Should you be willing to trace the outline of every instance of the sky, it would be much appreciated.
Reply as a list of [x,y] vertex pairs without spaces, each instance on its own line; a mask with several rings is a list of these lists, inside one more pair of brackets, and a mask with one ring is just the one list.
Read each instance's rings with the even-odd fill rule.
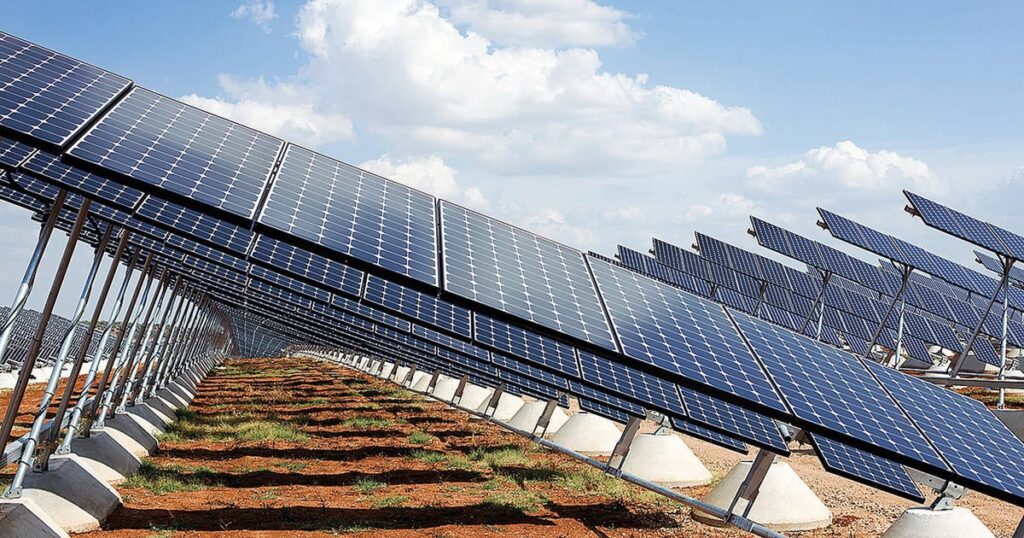
[[[928,228],[902,211],[906,188],[1013,230],[1024,232],[1024,106],[1024,41],[1018,32],[1024,6],[1015,2],[724,2],[556,0],[362,0],[151,2],[0,2],[0,29],[132,78],[136,83],[585,250],[612,255],[618,243],[646,251],[653,236],[688,247],[697,231],[767,255],[746,232],[752,214],[826,243],[839,245],[815,224],[820,206],[973,266],[970,245]],[[13,297],[38,229],[21,210],[0,206],[0,285]],[[57,313],[69,314],[90,260],[85,248],[77,252]],[[63,241],[53,241],[38,281],[48,285]],[[41,306],[46,289],[41,285],[29,305]],[[842,249],[870,261],[872,255],[845,245]]]

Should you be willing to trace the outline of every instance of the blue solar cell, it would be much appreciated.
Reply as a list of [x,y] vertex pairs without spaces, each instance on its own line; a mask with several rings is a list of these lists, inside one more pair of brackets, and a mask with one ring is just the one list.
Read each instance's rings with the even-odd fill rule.
[[[990,271],[995,273],[1001,277],[1003,272],[1003,264],[996,258],[981,252],[975,251],[977,261]],[[1019,266],[1011,266],[1009,273],[1010,279],[1015,281],[1020,284],[1024,282],[1024,270]],[[3,162],[2,151],[0,148],[0,162]]]
[[500,353],[492,352],[491,357],[492,363],[500,368],[522,375],[558,388],[565,389],[569,388],[568,382],[565,377],[555,374],[546,371],[526,363],[519,357],[511,357]]
[[[496,364],[500,361],[509,363],[509,369],[500,369],[498,373],[499,379],[516,387],[523,393],[541,399],[557,398],[561,405],[568,406],[568,400],[564,391],[568,388],[564,378],[548,375],[550,382],[542,381],[538,378],[517,373],[514,368],[526,368],[534,372],[539,372],[538,370],[529,366],[496,354],[492,354]],[[552,384],[558,384],[557,388]]]
[[32,147],[14,140],[0,137],[0,168],[14,169],[30,155],[34,150]]
[[76,159],[153,187],[245,219],[251,219],[279,155],[283,141],[144,89],[136,87],[93,126],[65,153]]
[[310,299],[293,292],[292,291],[264,281],[255,279],[248,279],[246,294],[250,294],[255,291],[269,297],[276,299],[304,308],[310,308]]
[[321,302],[328,303],[331,301],[331,293],[319,287],[311,285],[273,270],[259,266],[252,266],[250,269],[250,275],[255,278],[274,284],[278,286],[306,296]]
[[631,250],[620,245],[618,249],[619,263],[592,253],[590,255],[611,263],[619,265],[673,285],[705,298],[710,297],[712,288],[710,283],[675,267],[667,265],[658,260]]
[[1016,504],[1024,503],[1024,444],[997,418],[979,402],[946,389],[875,364],[869,364],[871,371],[939,451],[959,478],[957,482],[985,493]]
[[678,289],[600,260],[592,259],[591,266],[625,354],[630,357],[755,404],[781,411],[786,409],[764,372],[750,354],[722,307],[686,293]]
[[746,410],[733,404],[681,387],[680,392],[689,418],[693,421],[728,434],[733,437],[782,455],[789,455],[789,449],[776,424],[772,419]]
[[427,294],[371,275],[368,277],[364,297],[366,301],[419,320],[427,324],[464,337],[471,338],[471,312],[467,309]]
[[259,218],[259,224],[290,234],[338,253],[435,286],[438,285],[434,197],[303,148],[290,145],[271,188],[266,204]]
[[232,269],[243,272],[249,271],[249,264],[238,253],[230,254],[213,248],[176,234],[171,234],[167,240],[168,245],[172,246],[178,249],[220,264]]
[[41,197],[32,195],[24,190],[14,186],[23,182],[18,173],[12,173],[10,178],[14,180],[13,184],[7,181],[6,175],[0,173],[0,198],[16,205],[34,212],[42,212],[47,210],[50,206],[49,201]]
[[1001,360],[992,343],[986,338],[982,337],[978,337],[973,343],[972,350],[976,358],[987,364],[998,367],[1000,366]]
[[210,245],[214,247],[242,254],[247,252],[254,235],[251,230],[202,213],[193,209],[152,197],[147,197],[135,212],[138,217]]
[[[994,252],[1020,261],[1024,255],[1024,238],[985,222],[907,191],[903,191],[913,207],[927,225],[970,242]],[[1002,239],[1013,237],[1009,242]]]
[[616,349],[596,291],[587,269],[584,256],[581,252],[456,205],[441,201],[441,227],[445,273],[444,284],[447,291],[556,331],[612,350]]
[[335,295],[332,304],[337,307],[349,312],[366,318],[398,329],[404,332],[410,332],[412,326],[409,322],[370,306],[364,305],[340,295]]
[[63,163],[55,155],[42,151],[37,151],[21,165],[23,170],[45,180],[56,182],[61,186],[83,194],[93,199],[97,200],[123,208],[133,209],[143,196],[141,191],[109,180]]
[[130,80],[7,34],[0,31],[0,126],[4,129],[53,146],[62,146],[115,98],[131,84]]
[[628,423],[632,417],[637,415],[623,411],[619,408],[595,400],[591,400],[587,398],[579,397],[577,400],[581,410],[600,416],[619,423]]
[[480,372],[496,378],[498,374],[498,369],[488,362],[490,357],[482,359],[463,354],[443,347],[437,348],[437,354],[440,359],[446,360]]
[[399,331],[382,325],[375,326],[375,333],[391,340],[426,353],[435,354],[438,348],[433,344],[418,338],[406,332]]
[[422,326],[417,324],[412,324],[412,334],[474,358],[478,360],[486,361],[490,361],[490,354],[486,349],[471,343],[460,340],[448,335]]
[[861,360],[850,355],[740,313],[735,313],[734,318],[744,336],[767,369],[792,410],[794,416],[805,422],[908,458],[940,468],[944,467],[939,457],[865,369]]
[[581,375],[582,379],[622,395],[647,404],[662,413],[683,417],[687,414],[675,385],[667,381],[613,360],[582,351],[580,353]]
[[922,341],[914,337],[905,335],[903,339],[904,349],[909,357],[916,360],[928,363],[932,363],[932,359],[926,344]]
[[811,441],[824,467],[828,471],[917,502],[923,502],[924,498],[906,470],[898,464],[820,435],[811,435]]
[[487,316],[476,314],[474,339],[478,342],[528,361],[543,365],[573,377],[578,377],[580,373],[576,361],[574,348],[555,340]]
[[692,436],[735,451],[744,454],[748,454],[748,448],[744,443],[729,436],[692,423],[680,417],[671,416],[670,418],[674,429],[685,434]]
[[326,287],[327,289],[339,291],[353,297],[357,297],[361,294],[363,272],[327,258],[293,246],[287,243],[266,236],[258,235],[255,241],[250,255],[251,259],[287,273],[295,275]]

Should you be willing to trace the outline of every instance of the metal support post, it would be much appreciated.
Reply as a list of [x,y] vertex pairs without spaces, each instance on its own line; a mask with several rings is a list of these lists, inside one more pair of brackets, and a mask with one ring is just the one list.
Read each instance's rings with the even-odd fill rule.
[[765,301],[765,297],[768,284],[768,282],[762,280],[759,284],[759,291],[757,301],[755,307],[753,311],[753,316],[759,317],[761,309]]
[[501,382],[494,390],[490,398],[483,414],[489,418],[496,412],[497,408],[500,403],[500,399],[505,390],[505,383]]
[[161,323],[161,331],[159,343],[153,354],[155,359],[146,372],[137,392],[134,396],[135,404],[152,395],[150,390],[157,386],[157,382],[167,362],[167,352],[171,339],[176,332],[180,316],[185,308],[190,294],[189,290],[183,290],[173,308],[173,314],[168,325],[166,314]]
[[160,318],[158,331],[153,335],[150,345],[146,347],[138,374],[129,384],[124,397],[124,405],[135,405],[140,395],[147,386],[154,366],[154,362],[161,350],[164,338],[169,331],[167,327],[167,322],[170,315],[176,308],[182,298],[183,290],[183,277],[177,276],[170,296]]
[[22,311],[32,289],[39,264],[45,251],[66,197],[66,191],[61,189],[55,199],[38,237],[37,242],[11,308],[5,320],[0,338],[0,365],[6,364],[5,358],[7,350],[17,317]]
[[[137,302],[142,289],[145,283],[147,274],[154,254],[148,253],[142,267],[134,290],[127,309],[122,319],[122,323],[113,347],[107,359],[107,363],[97,389],[89,412],[85,414],[79,436],[86,437],[90,435],[93,424],[98,418],[101,410],[103,397],[107,392],[107,386],[119,354],[120,349],[127,332],[126,328]],[[128,273],[131,273],[132,267],[129,267]]]
[[900,306],[899,317],[897,331],[897,338],[896,342],[897,346],[895,350],[895,359],[893,367],[898,369],[903,352],[904,343],[905,319],[905,313],[906,301],[901,299]]
[[967,343],[960,357],[955,366],[950,373],[950,377],[954,378],[958,377],[961,369],[972,349],[975,342],[978,337],[991,310],[1000,293],[1004,292],[1005,288],[1008,283],[1009,273],[1007,269],[1004,273],[996,290],[990,299],[984,312],[980,317],[979,321]]
[[622,466],[632,443],[638,433],[643,420],[638,417],[631,417],[610,455],[608,462],[608,470],[614,470],[614,475],[618,475],[621,471]]
[[[757,453],[749,471],[727,511],[732,516],[740,508],[742,517],[747,517],[759,493],[761,486],[775,459],[775,454],[762,449]],[[745,503],[740,506],[740,500]]]
[[[68,429],[63,441],[56,451],[57,455],[70,453],[70,446],[79,427],[79,421],[87,402],[87,397],[96,378],[106,344],[121,306],[126,289],[129,283],[132,269],[138,260],[139,252],[137,249],[131,258],[117,296],[110,316],[96,352],[92,358],[86,380],[81,389],[68,424]],[[126,228],[122,233],[118,248],[110,267],[104,287],[97,304],[84,343],[77,353],[84,359],[99,318],[121,258],[125,251],[131,234]],[[73,384],[68,384],[62,402],[70,398],[69,392],[73,390]],[[55,436],[60,433],[54,429],[50,434]],[[48,460],[48,454],[44,457]]]
[[[6,446],[31,376],[31,371],[40,352],[43,337],[76,247],[89,210],[90,202],[89,198],[83,198],[52,284],[38,325],[14,389],[0,433],[1,446]],[[51,399],[56,390],[56,386],[60,371],[55,371],[57,378],[51,377],[44,392],[39,412],[32,426],[22,452],[14,478],[8,488],[3,494],[3,498],[18,498],[21,494],[21,486],[25,476],[30,468],[41,429]]]
[[872,351],[882,331],[886,326],[888,320],[893,311],[897,302],[902,300],[903,296],[913,270],[912,266],[901,266],[902,277],[900,287],[896,294],[890,302],[887,309],[869,342],[865,358],[871,358]]
[[556,409],[558,401],[557,398],[552,398],[547,401],[544,409],[531,433],[535,435],[538,428],[541,430],[539,437],[544,437],[550,424],[551,417]]
[[[1009,290],[1006,290],[1003,295],[1002,332],[1001,336],[1000,357],[1000,365],[998,377],[1001,382],[1006,379],[1007,356],[1008,334],[1009,308],[1008,302]],[[1005,387],[999,387],[998,409],[1004,409],[1005,405]]]
[[153,384],[149,397],[153,395],[160,389],[165,387],[173,373],[177,358],[177,352],[180,347],[183,338],[193,320],[193,318],[198,307],[197,302],[197,298],[193,296],[189,298],[182,316],[181,323],[174,328],[164,352],[167,356],[162,365],[157,380]]
[[801,325],[799,332],[801,334],[805,334],[805,331],[817,307],[822,301],[828,285],[830,281],[832,273],[827,270],[822,272],[823,279],[821,287],[811,306],[807,315]]
[[[148,285],[142,297],[139,313],[144,315],[136,318],[132,326],[124,358],[120,362],[109,392],[103,403],[104,408],[99,419],[101,427],[112,406],[117,402],[117,411],[124,412],[120,405],[121,398],[124,393],[125,385],[133,373],[141,341],[146,338],[149,328],[149,320],[154,308],[162,298],[166,285],[168,273],[165,269],[157,281],[154,300],[149,302],[149,292],[152,285]],[[154,266],[154,279],[157,268]],[[148,308],[144,307],[148,304]]]
[[426,393],[431,393],[434,389],[441,373],[440,369],[435,369],[433,373],[430,381],[427,388]]
[[[132,393],[140,365],[145,360],[149,353],[152,340],[153,324],[152,326],[153,313],[161,310],[167,292],[170,287],[170,278],[169,271],[165,269],[162,273],[155,301],[150,304],[142,322],[142,328],[139,332],[128,359],[121,383],[115,392],[115,399],[118,403],[115,409],[115,414],[123,414],[126,408],[128,397]],[[177,292],[177,284],[173,290]]]
[[464,391],[468,382],[468,374],[463,374],[457,387],[452,397],[451,402],[453,406],[460,402],[463,396]]

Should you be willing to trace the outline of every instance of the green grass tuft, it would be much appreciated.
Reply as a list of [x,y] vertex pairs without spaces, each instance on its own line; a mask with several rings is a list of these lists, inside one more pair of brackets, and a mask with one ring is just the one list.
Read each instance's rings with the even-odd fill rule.
[[410,452],[410,458],[422,461],[428,463],[439,463],[444,461],[448,458],[442,453],[437,451],[420,449],[417,449]]
[[384,508],[400,506],[408,501],[408,497],[401,495],[394,495],[375,499],[371,505],[375,508]]
[[363,478],[356,481],[354,485],[355,489],[361,493],[366,494],[370,494],[377,490],[386,486],[386,483],[369,478]]
[[417,445],[423,445],[430,444],[435,438],[429,434],[422,432],[415,432],[408,437],[408,441],[412,444]]

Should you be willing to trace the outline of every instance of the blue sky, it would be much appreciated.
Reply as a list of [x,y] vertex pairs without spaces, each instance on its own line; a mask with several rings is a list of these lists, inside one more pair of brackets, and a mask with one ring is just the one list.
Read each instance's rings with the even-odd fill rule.
[[[619,242],[645,250],[652,235],[688,245],[695,229],[763,253],[744,233],[752,213],[824,241],[828,237],[814,226],[816,205],[832,209],[969,263],[969,245],[943,237],[900,211],[906,186],[1018,230],[1024,166],[1024,41],[1018,35],[1024,8],[1019,3],[931,2],[611,2],[591,0],[398,0],[301,2],[0,2],[0,29],[124,74],[141,84],[487,212],[581,248],[611,253]],[[12,291],[28,253],[24,235],[33,231],[18,212],[0,212],[1,245],[13,254],[0,263],[0,283]],[[74,274],[84,274],[85,254],[79,254]]]

